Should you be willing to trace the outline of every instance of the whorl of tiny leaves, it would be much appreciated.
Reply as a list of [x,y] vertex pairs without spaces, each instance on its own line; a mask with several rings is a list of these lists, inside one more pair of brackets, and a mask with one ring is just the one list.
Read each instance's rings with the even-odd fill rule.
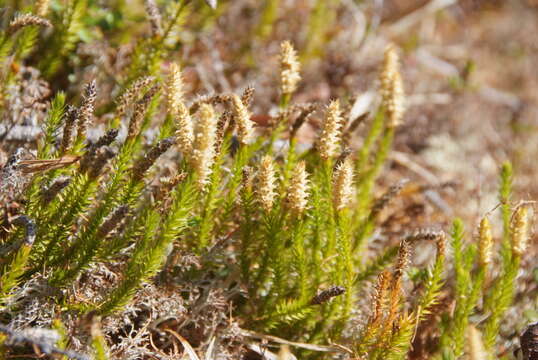
[[85,25],[83,21],[83,17],[86,12],[88,5],[88,0],[70,0],[65,9],[62,13],[60,22],[55,23],[59,26],[55,26],[53,36],[48,42],[50,49],[40,63],[40,67],[46,76],[51,76],[58,72],[64,60],[74,49],[79,39]]
[[44,136],[43,140],[38,149],[38,158],[47,158],[51,157],[54,151],[53,145],[55,142],[61,127],[65,109],[65,94],[62,92],[58,92],[51,102],[51,106],[45,121]]
[[164,256],[163,249],[156,250],[152,246],[153,238],[159,224],[160,218],[159,214],[154,211],[149,211],[144,213],[144,231],[141,239],[139,239],[125,271],[125,278],[108,296],[106,301],[99,305],[99,313],[106,314],[120,309],[127,305],[132,298],[138,285],[155,273],[157,264],[160,262],[159,256]]
[[13,221],[13,225],[18,226],[22,226],[25,230],[25,234],[24,238],[10,263],[8,263],[7,268],[0,273],[0,310],[6,306],[8,300],[13,294],[13,289],[20,283],[20,277],[25,271],[34,242],[36,238],[36,225],[34,220],[24,215],[18,215]]
[[302,301],[286,300],[278,304],[274,313],[270,314],[272,315],[266,319],[268,325],[267,326],[268,329],[274,328],[283,323],[296,321],[304,319],[307,315],[315,311],[309,306]]
[[490,222],[486,216],[481,221],[478,229],[479,235],[479,257],[480,265],[485,268],[492,262],[493,239]]
[[445,245],[446,239],[444,233],[441,233],[436,241],[437,253],[433,266],[429,269],[425,283],[425,290],[420,299],[419,307],[416,315],[419,321],[423,319],[427,315],[431,313],[431,309],[437,302],[441,292],[442,287],[444,283],[443,276],[445,261]]

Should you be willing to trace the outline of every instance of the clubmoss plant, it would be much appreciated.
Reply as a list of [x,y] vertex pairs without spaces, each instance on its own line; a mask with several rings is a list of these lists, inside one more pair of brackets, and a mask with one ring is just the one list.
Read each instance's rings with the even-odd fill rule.
[[[23,350],[70,355],[72,351],[90,353],[97,359],[161,357],[207,351],[234,351],[238,359],[253,335],[295,347],[301,359],[346,356],[356,359],[406,359],[412,350],[419,330],[430,323],[437,328],[428,355],[432,358],[455,359],[486,352],[491,359],[499,355],[498,339],[503,319],[514,299],[517,277],[530,244],[531,205],[527,202],[512,206],[512,169],[508,163],[502,166],[499,201],[503,227],[502,241],[496,241],[492,214],[485,214],[474,239],[466,233],[462,220],[454,220],[451,231],[400,228],[392,235],[382,233],[384,214],[394,199],[404,196],[408,180],[378,183],[405,115],[405,95],[396,45],[388,45],[379,68],[380,89],[374,105],[361,121],[364,136],[358,139],[352,132],[360,123],[346,115],[344,99],[333,99],[322,107],[312,103],[299,104],[300,60],[290,41],[281,42],[279,83],[272,84],[274,97],[267,127],[260,119],[253,86],[238,92],[220,72],[221,86],[200,95],[190,93],[192,83],[206,81],[189,59],[167,56],[190,48],[189,39],[197,37],[179,26],[188,14],[204,26],[212,25],[207,4],[195,1],[145,1],[141,9],[145,28],[137,29],[122,21],[96,25],[88,18],[102,10],[95,1],[71,0],[62,2],[37,1],[31,6],[15,5],[19,15],[9,14],[0,37],[0,65],[2,69],[2,113],[15,95],[5,90],[22,80],[18,70],[23,64],[41,69],[42,81],[53,85],[38,118],[40,135],[10,150],[10,158],[2,167],[0,250],[0,333],[0,357],[19,357],[18,349],[6,337],[30,343]],[[128,57],[117,51],[115,64],[86,64],[81,41],[95,45],[103,34],[119,46],[129,38]],[[59,335],[56,343],[47,345],[17,334],[33,315],[37,326],[52,327]],[[323,11],[333,6],[317,0],[311,22],[311,36],[325,32],[320,23]],[[267,1],[259,38],[266,37],[279,1]],[[316,141],[304,140],[298,130],[312,119],[320,125]],[[414,263],[414,251],[429,251],[430,261],[419,266]],[[125,1],[112,1],[109,6],[125,10]],[[453,305],[453,311],[442,306],[448,297]],[[124,349],[126,343],[138,352],[134,355]],[[373,295],[368,293],[372,280],[375,284]]]

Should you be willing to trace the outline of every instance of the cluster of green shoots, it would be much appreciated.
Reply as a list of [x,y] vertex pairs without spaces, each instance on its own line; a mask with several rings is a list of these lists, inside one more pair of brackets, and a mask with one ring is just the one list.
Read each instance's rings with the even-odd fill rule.
[[[232,299],[233,312],[243,328],[278,335],[289,340],[320,344],[339,343],[331,351],[347,353],[358,359],[406,359],[420,324],[431,316],[434,309],[442,311],[441,332],[434,356],[452,360],[473,352],[477,359],[494,357],[501,320],[513,299],[516,276],[528,241],[528,206],[524,203],[513,210],[510,204],[511,167],[502,168],[500,205],[504,228],[501,245],[500,272],[492,278],[495,246],[487,216],[480,223],[477,241],[465,241],[462,222],[455,220],[449,240],[443,231],[420,231],[403,236],[399,245],[388,246],[376,255],[368,252],[368,242],[375,230],[379,214],[406,184],[397,184],[377,199],[373,188],[390,151],[392,140],[404,114],[404,95],[396,47],[388,46],[380,72],[379,105],[372,110],[367,133],[357,151],[347,147],[359,120],[348,121],[346,111],[338,100],[331,101],[322,112],[321,126],[315,143],[305,151],[298,147],[297,133],[316,108],[310,104],[294,104],[293,96],[301,79],[299,58],[290,42],[281,43],[279,112],[265,129],[260,128],[251,120],[250,105],[255,90],[249,87],[241,94],[221,94],[193,99],[186,94],[180,66],[173,63],[162,73],[161,66],[167,53],[166,40],[184,9],[181,1],[170,17],[163,20],[153,1],[146,1],[153,36],[139,42],[122,85],[123,91],[102,109],[113,115],[104,134],[92,142],[86,137],[97,113],[95,101],[100,87],[93,81],[86,85],[78,105],[67,104],[65,94],[57,92],[50,103],[36,147],[36,160],[23,160],[15,154],[3,168],[3,176],[26,177],[29,181],[20,197],[24,206],[10,218],[8,235],[2,240],[4,252],[0,274],[0,311],[16,309],[15,294],[29,280],[39,275],[55,288],[66,290],[94,265],[121,261],[119,280],[96,301],[73,303],[70,297],[58,298],[66,312],[107,316],[124,310],[142,284],[159,274],[172,272],[171,255],[195,254],[203,260],[199,272],[214,272],[216,277],[231,278],[245,290]],[[15,64],[30,55],[41,26],[54,27],[50,42],[63,50],[45,54],[38,66],[50,80],[77,43],[77,23],[87,4],[85,0],[71,0],[58,19],[46,20],[48,1],[37,1],[35,14],[16,15],[1,36],[0,57],[4,64]],[[434,242],[437,254],[431,266],[416,273],[411,279],[420,290],[412,296],[405,292],[410,253],[418,242]],[[91,328],[97,359],[107,359],[106,337],[97,326]],[[370,309],[355,308],[367,282],[378,277]],[[455,311],[439,308],[441,295],[448,293],[454,295]],[[363,327],[354,328],[350,321],[357,310],[369,316]],[[160,118],[159,134],[147,145],[145,131],[155,125]],[[453,275],[446,270],[447,242],[453,248]],[[470,317],[480,311],[486,316],[480,324],[473,324]],[[9,82],[17,80],[15,70],[7,70]],[[165,163],[172,169],[166,178],[162,174]],[[318,353],[305,351],[304,357],[318,357]],[[446,281],[455,278],[453,290]]]

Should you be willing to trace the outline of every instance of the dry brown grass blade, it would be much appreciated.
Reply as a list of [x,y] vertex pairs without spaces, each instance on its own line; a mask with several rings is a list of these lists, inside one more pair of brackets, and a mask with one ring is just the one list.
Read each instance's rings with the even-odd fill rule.
[[213,336],[210,341],[207,349],[205,355],[205,360],[212,360],[213,358],[213,353],[215,346],[215,342],[216,338]]
[[430,15],[435,13],[456,3],[456,0],[434,0],[427,3],[423,6],[394,23],[389,25],[388,31],[392,35],[401,34],[407,30],[411,27]]
[[65,155],[60,158],[56,159],[44,160],[25,160],[21,161],[18,165],[22,172],[27,174],[32,173],[46,171],[66,167],[77,162],[80,158],[80,156],[72,155]]
[[257,333],[249,330],[241,329],[240,331],[241,335],[248,337],[269,341],[281,344],[284,344],[305,349],[313,351],[324,352],[329,352],[352,353],[349,349],[339,346],[329,346],[296,342],[289,341],[275,336]]
[[216,9],[217,5],[217,0],[205,0],[208,5],[213,9]]
[[180,341],[189,357],[192,360],[200,360],[200,359],[188,341],[180,335],[174,331],[169,329],[165,329],[163,330],[173,335],[176,339]]

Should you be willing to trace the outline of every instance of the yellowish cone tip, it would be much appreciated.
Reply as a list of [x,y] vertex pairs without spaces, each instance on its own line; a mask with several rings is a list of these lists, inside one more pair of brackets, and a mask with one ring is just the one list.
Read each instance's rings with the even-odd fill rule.
[[486,350],[483,343],[482,338],[480,331],[473,326],[474,325],[469,325],[467,329],[468,343],[468,347],[467,351],[469,360],[486,360],[489,358]]
[[183,101],[183,94],[184,86],[181,71],[179,66],[175,63],[171,63],[165,87],[165,92],[168,112],[171,114],[176,114],[180,105]]
[[37,0],[35,6],[35,12],[38,16],[43,17],[44,17],[47,15],[49,7],[50,1],[51,0]]
[[382,70],[380,75],[382,104],[387,116],[387,122],[388,126],[393,127],[400,125],[402,120],[405,109],[404,100],[405,97],[402,80],[399,68],[399,58],[395,46],[391,44],[385,50]]
[[479,249],[479,261],[480,265],[486,267],[490,264],[492,260],[492,256],[493,240],[490,222],[486,216],[481,221],[478,228],[479,238],[478,251]]
[[286,345],[282,345],[279,351],[278,356],[278,360],[291,360],[295,358],[292,354],[288,346]]
[[288,95],[294,93],[301,78],[300,73],[300,65],[297,54],[290,41],[285,41],[281,43],[280,63],[281,73],[281,90],[282,94]]
[[524,253],[528,246],[529,238],[529,230],[528,207],[526,206],[521,206],[516,209],[511,222],[512,251],[515,256],[520,256]]
[[349,158],[348,158],[337,167],[334,172],[333,177],[333,203],[334,207],[337,211],[348,207],[351,203],[354,194],[353,187],[353,166]]
[[244,104],[242,100],[238,95],[234,94],[231,98],[231,100],[237,126],[238,136],[239,142],[243,144],[247,144],[251,139],[253,135],[253,123],[250,119],[251,115],[247,108]]
[[289,208],[293,214],[298,215],[302,214],[306,208],[308,201],[308,193],[309,189],[308,180],[308,174],[307,174],[304,161],[299,162],[293,172],[290,183],[289,190],[287,197],[287,203]]
[[171,63],[165,89],[166,93],[167,108],[169,113],[176,121],[176,138],[179,149],[185,157],[189,157],[191,153],[194,136],[193,122],[187,108],[184,103],[184,85],[180,68],[176,63]]
[[192,149],[192,145],[194,140],[194,135],[193,122],[189,113],[189,111],[182,103],[178,111],[176,119],[176,127],[177,129],[175,134],[177,141],[178,146],[183,155],[188,158],[191,153]]
[[214,160],[217,128],[217,119],[213,107],[209,104],[201,104],[199,111],[199,117],[197,122],[191,160],[191,164],[197,175],[197,181],[200,188],[203,188],[208,182],[209,177],[211,173]]
[[341,134],[341,128],[343,120],[341,115],[340,104],[338,100],[333,100],[327,108],[322,130],[318,142],[318,148],[321,158],[325,160],[332,158],[337,155]]
[[258,187],[257,194],[258,200],[265,211],[268,212],[272,209],[275,197],[276,197],[275,189],[276,187],[276,179],[274,166],[273,161],[270,156],[267,155],[262,158],[259,169],[258,174]]

